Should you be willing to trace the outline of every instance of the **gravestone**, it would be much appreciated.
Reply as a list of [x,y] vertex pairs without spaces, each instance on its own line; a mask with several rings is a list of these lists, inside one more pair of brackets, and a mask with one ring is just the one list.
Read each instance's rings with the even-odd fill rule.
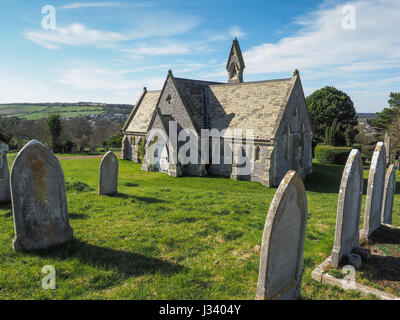
[[386,161],[386,165],[388,166],[390,162],[390,148],[391,140],[390,136],[386,133],[385,134],[384,143],[385,151]]
[[394,198],[395,193],[396,189],[396,170],[393,164],[391,164],[388,169],[386,174],[385,181],[382,206],[382,211],[381,222],[387,224],[392,224],[392,214]]
[[113,152],[109,151],[103,157],[100,165],[99,186],[98,191],[99,195],[104,195],[113,194],[117,193],[118,177],[118,166],[119,166],[117,158]]
[[372,233],[381,225],[381,214],[384,185],[386,164],[385,163],[385,158],[386,156],[383,142],[378,142],[374,151],[371,163],[369,174],[367,190],[365,212],[363,229],[361,231],[360,237],[365,240],[369,238]]
[[302,263],[306,226],[307,220],[307,201],[305,189],[300,175],[293,171],[289,171],[281,182],[277,190],[270,206],[264,229],[260,258],[259,274],[256,297],[257,300],[272,299],[287,300],[300,298],[301,279],[303,270]]
[[359,237],[359,228],[363,189],[363,165],[360,153],[357,149],[353,149],[348,158],[343,173],[339,191],[337,212],[335,238],[332,254],[331,262],[334,267],[338,267],[342,258],[351,253],[354,248],[358,247]]
[[57,245],[73,239],[73,232],[69,223],[63,170],[57,158],[47,147],[37,140],[32,140],[21,149],[16,158],[13,164],[11,172],[11,193],[15,234],[15,238],[13,242],[13,246],[16,251],[24,251],[42,249]]
[[8,163],[7,159],[7,155],[6,155],[9,149],[8,145],[5,143],[0,141],[0,203],[6,203],[10,202],[11,198],[10,192],[9,173]]

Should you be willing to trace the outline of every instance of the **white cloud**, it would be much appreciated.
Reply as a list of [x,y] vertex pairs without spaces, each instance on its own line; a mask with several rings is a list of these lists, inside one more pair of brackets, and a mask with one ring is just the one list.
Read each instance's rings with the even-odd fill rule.
[[[385,78],[387,71],[399,70],[400,46],[400,40],[398,30],[400,30],[400,0],[357,0],[348,3],[336,4],[332,7],[332,2],[326,2],[317,10],[296,20],[296,23],[300,25],[300,31],[293,35],[283,38],[277,43],[265,43],[249,49],[244,52],[244,57],[246,64],[246,74],[283,73],[290,75],[293,70],[297,68],[301,71],[305,92],[309,91],[306,86],[335,85],[339,87],[350,87],[361,82],[363,87],[368,88],[372,91],[377,90],[374,83],[370,81],[371,77]],[[349,4],[354,6],[356,15],[356,29],[343,29],[342,24],[343,17],[342,7]],[[366,103],[367,99],[358,93],[350,91],[350,94],[354,93],[354,101],[362,101],[362,105],[356,105],[357,110],[378,111],[384,107],[385,101],[376,106],[377,100]],[[389,95],[390,87],[379,87],[381,96]],[[312,82],[318,80],[318,84]]]
[[76,90],[99,90],[116,93],[120,94],[124,92],[129,92],[129,90],[143,88],[143,86],[147,86],[151,89],[160,89],[164,80],[160,78],[138,79],[133,80],[126,76],[134,70],[127,70],[129,69],[118,70],[102,68],[94,68],[89,67],[85,68],[71,68],[62,73],[55,81],[56,82]]
[[70,4],[62,6],[61,9],[75,9],[89,7],[113,7],[120,6],[120,4],[119,3],[111,2],[85,3],[79,2],[75,2]]
[[135,40],[156,37],[167,37],[187,33],[199,24],[199,19],[188,15],[183,17],[165,13],[160,15],[156,14],[141,17],[132,28],[130,31],[122,32],[114,32],[91,29],[80,23],[75,23],[71,25],[63,27],[58,27],[54,30],[39,30],[29,31],[24,33],[25,38],[49,49],[59,49],[62,45],[75,46],[79,46],[92,45],[102,47],[114,46],[118,43],[130,40]]
[[229,34],[233,37],[238,37],[236,38],[245,37],[246,35],[246,33],[242,31],[242,29],[238,26],[232,26],[230,29]]
[[125,49],[121,51],[127,52],[131,52],[135,54],[136,55],[179,55],[188,54],[192,52],[191,48],[187,45],[183,44],[183,45],[176,44],[170,43],[172,44],[168,44],[157,46],[149,46],[145,44],[142,45],[132,49]]
[[277,43],[266,43],[252,48],[244,53],[246,64],[246,72],[251,74],[271,72],[285,72],[292,71],[297,68],[301,70],[318,70],[329,67],[339,67],[343,70],[356,67],[358,71],[377,70],[400,57],[400,43],[398,35],[400,28],[400,2],[396,0],[367,1],[362,0],[350,3],[356,8],[357,25],[355,30],[347,30],[342,28],[342,20],[344,16],[341,11],[342,5],[338,5],[333,8],[318,10],[296,22],[302,25],[302,30],[293,36],[284,38]]
[[58,28],[52,31],[43,30],[26,32],[24,37],[40,45],[49,49],[58,49],[61,45],[78,46],[91,45],[104,46],[108,46],[114,43],[128,40],[129,38],[125,35],[115,32],[107,32],[86,28],[83,24],[76,23],[69,26]]

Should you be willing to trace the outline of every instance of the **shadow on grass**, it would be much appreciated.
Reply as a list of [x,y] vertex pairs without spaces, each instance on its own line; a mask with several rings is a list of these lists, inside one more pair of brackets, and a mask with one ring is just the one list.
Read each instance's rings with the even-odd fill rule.
[[149,204],[154,203],[162,203],[166,202],[166,201],[153,197],[144,197],[126,194],[127,193],[119,193],[119,192],[114,194],[108,195],[107,196],[111,197],[115,197],[125,199],[131,199],[133,203],[134,202],[138,201],[140,202],[144,202]]
[[75,219],[87,219],[89,216],[87,214],[73,213],[69,213],[68,215],[70,219],[74,220]]
[[392,229],[386,226],[382,225],[379,228],[372,233],[368,243],[373,244],[400,244],[400,229]]
[[153,274],[157,272],[165,274],[172,274],[177,273],[185,269],[185,267],[157,258],[147,257],[143,255],[125,251],[96,246],[75,239],[62,245],[48,249],[34,252],[28,252],[27,255],[34,255],[46,258],[51,258],[59,260],[65,260],[71,258],[76,258],[85,264],[102,268],[117,269],[118,272],[127,276],[137,276],[147,274]]
[[12,207],[11,203],[0,203],[0,209],[3,210],[10,210],[3,214],[6,218],[13,216],[12,215]]
[[[341,181],[344,168],[344,166],[336,165],[326,165],[317,163],[313,163],[313,174],[307,175],[304,182],[306,190],[309,191],[323,193],[338,193],[339,191]],[[364,179],[363,186],[363,194],[366,194],[368,179]]]
[[373,253],[368,261],[367,266],[365,266],[365,276],[368,280],[373,281],[400,281],[400,258],[388,256],[373,255]]

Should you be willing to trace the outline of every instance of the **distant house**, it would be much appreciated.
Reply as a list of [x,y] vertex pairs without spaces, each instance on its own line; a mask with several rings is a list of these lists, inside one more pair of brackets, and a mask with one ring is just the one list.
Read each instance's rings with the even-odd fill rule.
[[[226,66],[229,82],[224,83],[180,78],[176,77],[169,71],[161,91],[148,91],[144,89],[123,128],[124,135],[121,158],[138,162],[138,152],[140,143],[144,145],[145,154],[142,166],[142,170],[167,172],[170,176],[193,175],[197,176],[212,175],[229,176],[233,179],[257,181],[268,187],[278,185],[288,170],[297,170],[303,177],[312,172],[312,153],[311,149],[312,129],[306,106],[304,94],[298,70],[294,72],[292,77],[274,80],[243,82],[243,73],[245,66],[238,40],[234,39]],[[232,163],[191,164],[171,163],[168,150],[169,143],[168,126],[170,121],[176,121],[180,130],[188,128],[196,132],[200,144],[202,129],[216,129],[220,131],[228,129],[232,132],[236,129],[254,129],[254,138],[251,142],[251,149],[242,148],[242,155],[253,160],[252,173],[244,175],[237,174],[237,154],[232,149],[227,151],[221,143],[220,149],[222,158],[227,157],[222,152],[231,152]],[[165,133],[164,135],[149,136],[150,129],[158,129]],[[178,149],[182,147],[182,143],[177,145]],[[210,143],[210,151],[214,144]]]

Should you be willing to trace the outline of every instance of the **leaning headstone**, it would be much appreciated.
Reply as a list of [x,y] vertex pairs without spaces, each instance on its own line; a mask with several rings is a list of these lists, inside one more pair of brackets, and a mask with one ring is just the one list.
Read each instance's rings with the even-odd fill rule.
[[336,224],[335,239],[332,254],[331,262],[334,267],[338,267],[342,258],[351,253],[354,248],[358,247],[359,237],[359,228],[363,189],[363,165],[360,153],[357,149],[353,149],[348,158],[343,173],[339,191]]
[[113,152],[109,151],[104,156],[101,162],[100,166],[99,187],[98,191],[99,195],[104,195],[113,194],[117,193],[118,177],[118,166],[119,166],[117,158]]
[[47,147],[37,140],[32,140],[21,149],[16,158],[13,164],[11,172],[11,192],[13,216],[14,220],[15,238],[13,242],[13,246],[16,251],[25,251],[43,249],[66,242],[73,239],[73,231],[69,223],[66,196],[64,174],[61,166],[57,158]]
[[386,159],[386,165],[388,166],[390,162],[390,148],[391,140],[390,136],[386,133],[385,134],[385,138],[384,143],[385,149],[386,155],[385,153]]
[[383,192],[384,188],[385,172],[386,167],[385,162],[385,150],[383,142],[378,142],[374,151],[371,163],[369,174],[367,190],[365,212],[363,229],[361,230],[360,237],[363,239],[368,239],[373,232],[381,225],[381,215]]
[[394,199],[394,197],[396,189],[396,170],[393,164],[391,164],[388,169],[386,175],[385,179],[385,183],[382,204],[382,211],[381,222],[385,224],[392,224],[392,214]]
[[10,202],[11,198],[10,192],[9,173],[8,163],[6,153],[8,152],[9,148],[7,144],[3,142],[0,141],[0,203],[6,203]]
[[301,281],[303,270],[302,263],[307,217],[307,201],[305,189],[300,175],[293,171],[289,171],[281,182],[277,190],[270,206],[264,229],[260,258],[259,274],[256,297],[257,300],[271,299],[276,300],[288,300],[300,298]]

